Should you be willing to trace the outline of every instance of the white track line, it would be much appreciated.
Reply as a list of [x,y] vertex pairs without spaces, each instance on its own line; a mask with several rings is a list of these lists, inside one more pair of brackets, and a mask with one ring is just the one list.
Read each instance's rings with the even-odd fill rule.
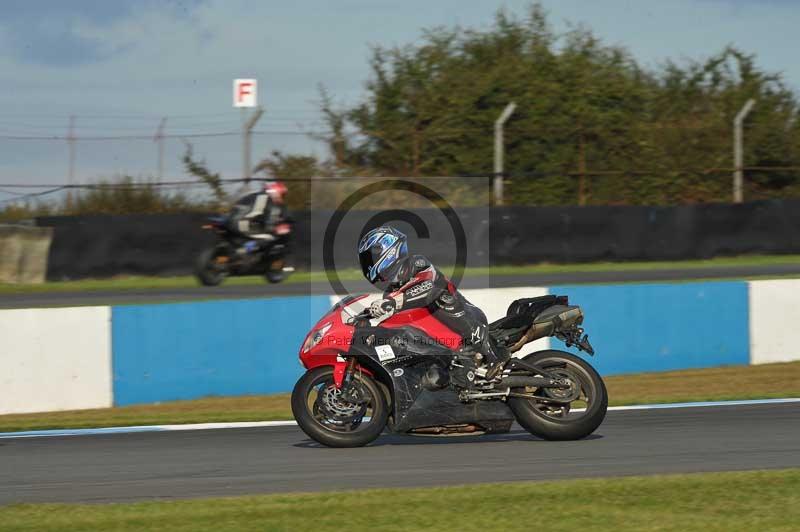
[[608,407],[609,411],[643,410],[662,409],[691,408],[735,406],[748,405],[778,404],[785,403],[795,403],[800,402],[800,398],[777,398],[775,399],[741,400],[716,401],[660,404],[622,406]]
[[[243,428],[262,428],[296,426],[296,422],[292,420],[276,421],[185,424],[158,425],[81,429],[64,429],[11,432],[0,433],[0,439],[97,435],[102,434],[117,434],[147,432],[204,430]],[[751,405],[763,405],[793,403],[800,403],[800,398],[780,398],[778,399],[746,400],[718,401],[662,404],[638,405],[609,407],[607,411],[653,410],[666,409],[719,407]]]

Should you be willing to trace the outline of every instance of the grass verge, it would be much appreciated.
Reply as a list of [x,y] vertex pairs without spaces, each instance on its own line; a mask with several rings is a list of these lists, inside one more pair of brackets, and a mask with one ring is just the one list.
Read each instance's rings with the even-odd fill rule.
[[[625,405],[720,400],[789,397],[800,397],[800,361],[752,366],[737,366],[605,377],[611,405]],[[215,398],[169,402],[160,404],[61,412],[0,415],[0,432],[61,428],[84,428],[164,424],[248,421],[286,420],[292,418],[288,394]]]
[[0,508],[0,520],[5,531],[37,530],[80,531],[132,530],[219,531],[373,530],[400,531],[435,530],[445,531],[530,530],[538,523],[549,531],[704,531],[760,530],[783,531],[797,530],[800,519],[800,469],[740,472],[502,484],[416,489],[371,490],[331,493],[289,494],[175,501],[96,505],[36,504],[13,505]]
[[[800,255],[780,255],[776,256],[749,256],[666,262],[611,262],[580,264],[543,264],[519,266],[500,266],[488,268],[468,268],[465,272],[465,276],[496,275],[494,276],[566,273],[585,273],[615,271],[636,271],[656,269],[709,269],[709,277],[713,277],[715,268],[737,266],[755,266],[796,264],[800,263]],[[51,282],[36,285],[32,284],[10,284],[0,283],[0,294],[118,290],[149,290],[197,287],[199,283],[191,276],[165,277],[146,277],[129,276],[109,279],[93,279],[73,281]],[[285,282],[292,283],[322,282],[328,279],[324,272],[296,272]],[[260,276],[228,278],[225,285],[263,285],[265,281]],[[360,271],[353,269],[338,271],[340,279],[344,281],[362,279]]]

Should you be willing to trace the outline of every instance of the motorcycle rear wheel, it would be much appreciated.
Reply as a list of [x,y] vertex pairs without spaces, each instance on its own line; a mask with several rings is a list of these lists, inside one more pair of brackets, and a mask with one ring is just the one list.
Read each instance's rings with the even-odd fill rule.
[[227,275],[227,267],[219,264],[220,257],[227,256],[227,253],[219,247],[215,247],[204,250],[197,259],[195,270],[195,276],[202,285],[207,286],[217,286],[221,284]]
[[291,263],[285,255],[284,257],[278,258],[271,260],[265,273],[265,279],[270,283],[275,284],[284,281],[288,276],[288,270],[286,268]]
[[388,417],[388,407],[386,399],[376,382],[366,374],[357,374],[353,377],[365,393],[366,402],[360,406],[340,399],[341,390],[334,388],[333,366],[316,367],[305,373],[296,384],[292,392],[291,405],[294,417],[303,432],[319,443],[329,447],[361,447],[375,440],[385,428]]
[[[566,401],[570,395],[576,399],[565,406],[518,397],[508,397],[508,404],[520,425],[534,435],[547,440],[575,440],[585,438],[597,429],[605,418],[608,402],[607,390],[601,377],[593,367],[581,358],[566,352],[555,350],[548,350],[530,354],[524,357],[525,361],[569,379],[574,385],[570,390],[540,389],[534,394],[558,398],[561,393]],[[584,410],[580,413],[573,410],[576,401]],[[524,392],[524,388],[512,391]]]

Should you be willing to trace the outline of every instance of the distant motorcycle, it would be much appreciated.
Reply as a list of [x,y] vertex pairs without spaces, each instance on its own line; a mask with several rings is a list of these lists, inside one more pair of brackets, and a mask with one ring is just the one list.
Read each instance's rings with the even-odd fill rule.
[[[394,433],[428,435],[475,434],[507,432],[515,420],[530,433],[549,440],[576,440],[590,435],[604,420],[608,399],[605,385],[595,369],[580,357],[559,350],[544,350],[509,360],[502,374],[489,381],[482,378],[478,354],[470,347],[464,347],[459,335],[442,324],[426,308],[403,310],[382,321],[369,319],[367,295],[342,299],[309,332],[298,356],[307,371],[295,385],[291,400],[292,411],[300,428],[315,441],[330,447],[351,447],[367,445],[387,428]],[[595,354],[581,326],[584,317],[580,307],[569,305],[567,297],[553,295],[517,300],[511,304],[505,317],[490,324],[488,329],[498,344],[514,353],[538,337],[553,336],[588,353]]]
[[293,223],[289,221],[279,224],[275,228],[272,241],[252,240],[248,236],[233,229],[228,216],[215,216],[209,218],[209,222],[202,228],[216,231],[221,241],[213,247],[203,251],[197,259],[194,276],[205,286],[217,286],[228,276],[263,275],[269,283],[280,283],[294,270],[290,263],[290,248]]

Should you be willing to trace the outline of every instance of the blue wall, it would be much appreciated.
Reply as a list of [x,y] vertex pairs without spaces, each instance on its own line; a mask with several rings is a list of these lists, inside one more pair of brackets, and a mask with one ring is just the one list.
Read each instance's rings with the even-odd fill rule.
[[[551,287],[550,294],[569,295],[570,302],[581,306],[585,314],[584,326],[596,351],[596,357],[588,357],[602,375],[650,371],[657,371],[749,363],[748,286],[746,282],[707,282],[698,283],[650,285],[574,286]],[[550,344],[559,349],[564,345],[554,338]]]
[[298,352],[305,335],[330,306],[328,296],[303,297],[174,304],[112,307],[112,351],[114,402],[117,406],[211,396],[275,393],[289,391],[303,370],[298,360]]
[[[289,391],[303,370],[298,361],[298,350],[305,335],[331,305],[328,296],[116,307],[112,311],[112,353],[114,404],[123,405],[213,396],[275,393]],[[551,287],[549,293],[569,295],[572,303],[580,305],[586,313],[585,326],[597,353],[590,361],[604,375],[749,363],[748,286],[746,282],[709,282],[680,284]],[[559,350],[564,345],[554,338],[550,344]]]

